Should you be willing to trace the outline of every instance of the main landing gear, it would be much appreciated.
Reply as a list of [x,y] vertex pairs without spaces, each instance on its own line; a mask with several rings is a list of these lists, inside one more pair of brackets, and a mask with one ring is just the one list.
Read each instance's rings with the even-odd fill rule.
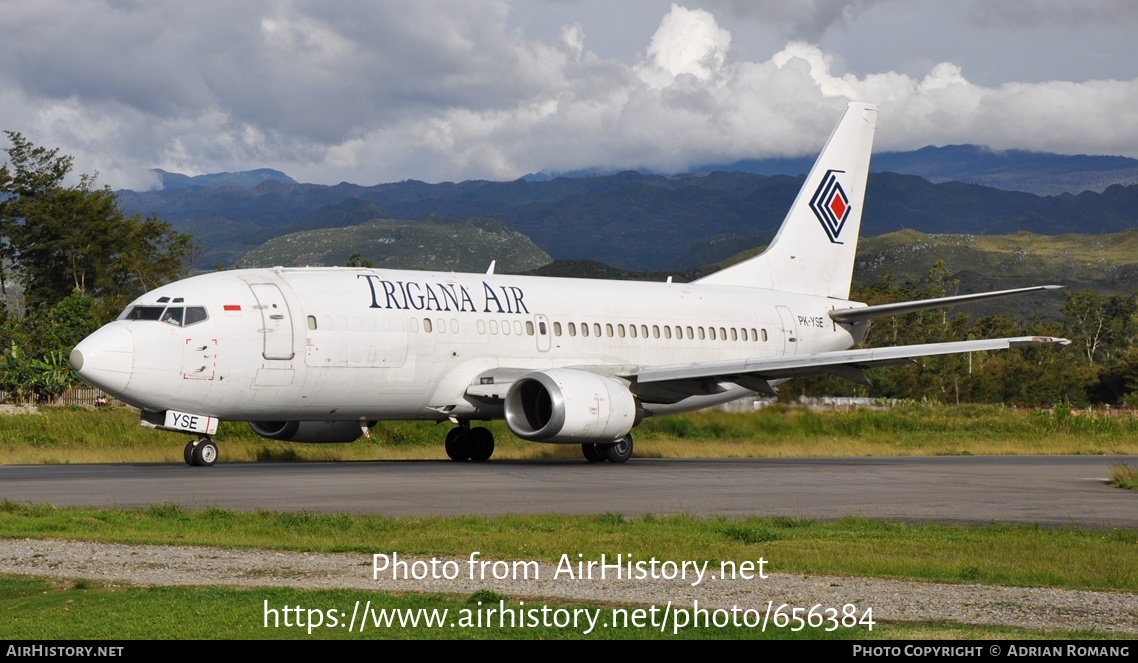
[[477,462],[487,461],[492,455],[494,450],[494,438],[492,433],[488,428],[482,427],[471,428],[469,421],[460,421],[458,426],[450,430],[446,436],[445,447],[448,458],[457,461],[471,460]]
[[189,442],[184,449],[184,459],[188,466],[212,466],[218,459],[218,449],[215,443],[209,437],[202,437]]
[[631,459],[633,448],[633,437],[629,433],[615,444],[582,444],[582,451],[585,458],[591,463],[595,463],[607,461],[614,463],[623,463]]

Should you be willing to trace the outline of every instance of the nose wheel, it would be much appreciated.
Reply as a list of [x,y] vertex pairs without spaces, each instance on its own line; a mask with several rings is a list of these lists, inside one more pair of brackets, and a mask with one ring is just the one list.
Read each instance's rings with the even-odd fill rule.
[[184,449],[184,459],[188,466],[212,466],[217,460],[219,455],[217,446],[213,441],[208,438],[198,438],[188,443]]

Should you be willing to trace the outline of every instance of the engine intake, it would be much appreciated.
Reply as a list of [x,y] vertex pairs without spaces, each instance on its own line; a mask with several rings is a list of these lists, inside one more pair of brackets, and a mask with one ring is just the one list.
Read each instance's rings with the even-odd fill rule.
[[524,439],[543,442],[580,444],[589,443],[611,443],[624,437],[636,423],[637,411],[635,400],[626,384],[618,380],[575,369],[554,369],[527,373],[514,382],[507,392],[504,406],[507,425],[514,434]]

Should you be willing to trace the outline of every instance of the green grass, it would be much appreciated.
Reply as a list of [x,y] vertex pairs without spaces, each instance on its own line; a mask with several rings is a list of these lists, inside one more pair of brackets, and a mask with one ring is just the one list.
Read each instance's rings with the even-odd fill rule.
[[[64,582],[0,576],[0,638],[21,640],[170,639],[670,639],[1024,639],[1080,639],[1112,637],[1099,631],[1035,630],[998,626],[975,626],[946,623],[879,623],[869,626],[808,628],[796,633],[789,627],[748,628],[744,626],[676,628],[672,622],[662,631],[648,622],[642,627],[612,627],[614,611],[646,610],[644,606],[622,606],[512,598],[481,590],[469,596],[434,594],[396,594],[347,590],[303,590],[280,588],[129,587],[85,582]],[[404,610],[447,611],[443,627],[409,626],[376,627],[372,619],[361,633],[358,620],[350,625],[358,601],[359,615],[369,606],[376,610]],[[535,626],[489,624],[487,609],[502,607],[517,609],[549,607],[549,619],[534,613]],[[592,612],[596,625],[589,634],[583,612],[578,626],[543,625],[553,619],[554,610]],[[765,605],[752,607],[765,611]]]
[[562,554],[582,554],[586,560],[623,552],[642,558],[709,560],[714,567],[721,561],[768,560],[767,571],[903,578],[931,581],[1085,589],[1138,591],[1138,530],[1105,530],[1051,529],[1030,525],[965,526],[891,523],[851,517],[828,523],[787,518],[696,518],[682,515],[629,518],[619,515],[396,518],[302,513],[240,512],[211,508],[193,512],[171,504],[136,510],[63,508],[0,502],[0,530],[6,537],[363,553],[396,551],[408,555],[467,557],[475,549],[486,559],[557,561]]
[[[1056,408],[1052,410],[1020,411],[1000,406],[946,406],[911,404],[882,409],[861,408],[850,411],[813,411],[805,408],[774,405],[754,412],[735,413],[712,410],[645,420],[634,432],[638,457],[755,457],[1070,454],[1138,454],[1138,418]],[[128,462],[181,462],[186,435],[141,428],[137,412],[130,409],[47,408],[40,414],[0,415],[0,464]],[[217,435],[223,462],[406,459],[444,459],[442,440],[450,425],[427,422],[382,422],[373,429],[371,437],[348,444],[297,444],[261,439],[245,424],[222,422]],[[496,438],[495,458],[580,457],[577,446],[535,444],[516,439],[501,421],[488,423]]]
[[1138,490],[1138,466],[1133,466],[1124,464],[1112,466],[1109,481],[1110,484],[1121,488],[1125,488],[1133,490]]

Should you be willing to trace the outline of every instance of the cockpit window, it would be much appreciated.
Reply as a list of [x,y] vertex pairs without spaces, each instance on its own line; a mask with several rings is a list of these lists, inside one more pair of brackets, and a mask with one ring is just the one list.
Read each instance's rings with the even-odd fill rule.
[[190,307],[174,306],[170,307],[160,306],[135,306],[126,310],[118,319],[123,320],[144,320],[161,321],[176,326],[188,326],[205,321],[209,317],[205,307],[196,306]]
[[168,307],[161,317],[161,321],[170,324],[178,326],[182,326],[183,317],[184,311],[183,307]]
[[189,326],[208,319],[208,315],[204,307],[187,307],[185,313],[184,326]]
[[165,307],[163,306],[136,306],[128,311],[124,319],[131,320],[159,320]]

